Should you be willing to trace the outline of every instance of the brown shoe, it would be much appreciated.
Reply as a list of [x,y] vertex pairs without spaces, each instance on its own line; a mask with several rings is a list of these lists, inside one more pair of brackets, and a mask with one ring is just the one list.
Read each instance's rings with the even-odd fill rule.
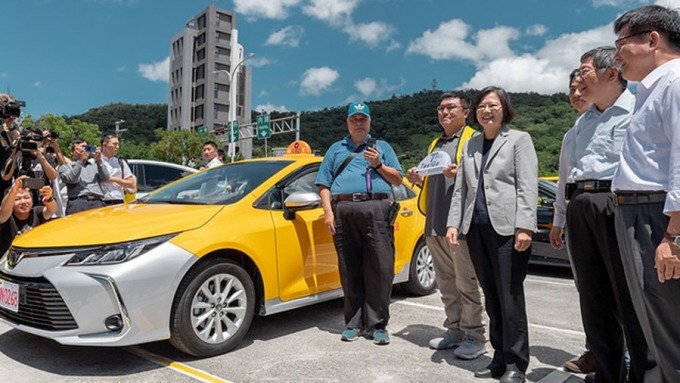
[[596,361],[592,352],[587,350],[581,354],[578,358],[575,358],[564,363],[563,366],[566,370],[577,373],[581,373],[586,374],[591,372],[595,372],[596,366]]
[[594,383],[595,381],[595,377],[596,373],[594,372],[592,372],[585,375],[584,381],[588,383]]

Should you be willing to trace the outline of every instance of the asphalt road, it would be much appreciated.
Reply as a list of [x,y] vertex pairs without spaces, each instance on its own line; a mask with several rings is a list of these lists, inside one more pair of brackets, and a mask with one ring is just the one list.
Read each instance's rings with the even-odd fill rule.
[[[389,346],[377,346],[365,338],[351,343],[340,342],[340,333],[343,329],[342,300],[337,300],[268,317],[256,317],[250,331],[239,348],[227,354],[207,359],[195,359],[179,353],[166,342],[123,348],[66,347],[48,340],[20,332],[0,323],[0,382],[135,382],[355,382],[397,383],[402,382],[494,382],[473,377],[473,372],[489,363],[489,353],[473,361],[456,360],[450,351],[437,351],[427,348],[428,341],[441,333],[444,313],[438,293],[425,297],[410,297],[397,290],[392,297],[390,330],[392,341]],[[581,382],[582,375],[572,375],[562,371],[562,363],[582,351],[584,340],[576,292],[569,269],[532,267],[525,283],[530,334],[531,358],[527,381],[544,383]]]

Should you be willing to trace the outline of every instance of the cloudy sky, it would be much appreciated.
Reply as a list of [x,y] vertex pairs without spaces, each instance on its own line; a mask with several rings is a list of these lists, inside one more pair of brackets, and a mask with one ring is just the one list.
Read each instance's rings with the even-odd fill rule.
[[[623,12],[655,1],[617,0],[491,0],[471,1],[449,0],[236,0],[230,1],[184,0],[22,0],[3,3],[3,50],[0,62],[0,91],[8,91],[27,102],[26,113],[38,116],[47,113],[73,115],[110,103],[166,103],[168,98],[168,52],[171,38],[181,31],[187,21],[210,4],[236,12],[239,41],[253,58],[247,62],[253,67],[253,107],[258,110],[305,111],[340,106],[355,100],[371,101],[433,89],[479,88],[496,84],[514,92],[529,91],[545,94],[565,92],[569,71],[577,66],[580,55],[592,47],[613,44],[612,21]],[[657,0],[659,4],[680,7],[680,0]]]

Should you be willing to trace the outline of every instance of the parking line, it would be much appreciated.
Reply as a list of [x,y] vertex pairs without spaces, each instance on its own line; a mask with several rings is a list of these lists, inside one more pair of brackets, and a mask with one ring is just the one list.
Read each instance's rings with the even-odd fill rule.
[[[560,332],[571,335],[581,336],[585,336],[584,332],[555,327],[529,323],[529,326],[544,330]],[[391,303],[428,309],[440,311],[444,311],[444,308],[439,306],[435,306],[418,303],[403,301],[395,301]]]
[[137,346],[132,346],[124,348],[129,352],[147,360],[162,366],[167,367],[202,382],[211,383],[233,383],[225,379],[220,378],[204,371],[194,368],[179,362],[174,361],[153,353],[147,351]]

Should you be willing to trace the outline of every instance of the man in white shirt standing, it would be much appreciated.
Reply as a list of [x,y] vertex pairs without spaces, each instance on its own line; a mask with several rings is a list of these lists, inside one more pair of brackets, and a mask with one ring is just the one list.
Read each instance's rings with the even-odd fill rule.
[[104,192],[104,204],[109,205],[119,204],[123,203],[125,189],[133,191],[136,185],[136,179],[125,160],[115,157],[119,150],[119,140],[116,136],[110,135],[106,135],[101,138],[102,158],[107,167],[110,177],[108,181],[101,184],[102,191]]
[[212,141],[208,141],[203,144],[203,148],[202,153],[203,158],[206,162],[205,168],[210,168],[218,166],[224,163],[219,159],[218,154],[218,147],[216,143]]
[[626,79],[638,82],[635,107],[620,156],[620,164],[613,179],[612,189],[616,194],[616,231],[627,280],[634,306],[650,349],[658,364],[662,376],[655,381],[680,382],[680,327],[677,322],[680,317],[680,57],[680,13],[668,8],[655,5],[639,8],[626,12],[614,22],[614,32],[619,36],[615,42],[617,49],[616,58]]

